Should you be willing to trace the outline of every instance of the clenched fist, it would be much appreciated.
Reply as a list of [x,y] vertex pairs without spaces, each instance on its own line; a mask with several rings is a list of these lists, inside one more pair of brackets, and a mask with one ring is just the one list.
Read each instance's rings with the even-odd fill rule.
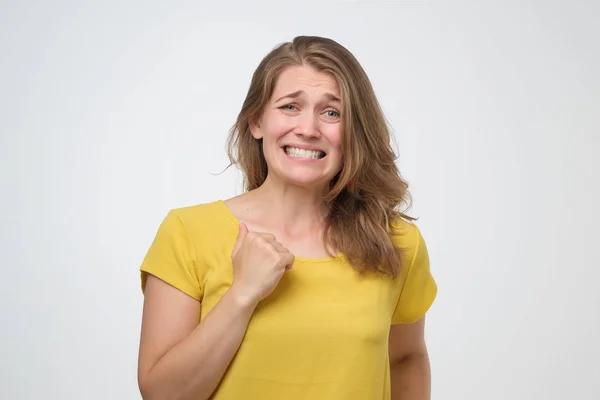
[[232,287],[238,294],[253,303],[258,303],[272,293],[283,275],[293,265],[295,257],[276,240],[275,236],[269,233],[249,232],[246,224],[240,223],[238,237],[232,252],[232,258],[234,270],[234,277]]

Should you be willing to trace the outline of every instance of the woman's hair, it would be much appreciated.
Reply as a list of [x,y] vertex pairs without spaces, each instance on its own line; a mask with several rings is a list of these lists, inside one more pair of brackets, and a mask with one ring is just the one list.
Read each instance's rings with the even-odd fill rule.
[[339,86],[342,108],[342,169],[332,180],[325,200],[331,209],[325,221],[325,239],[329,246],[340,251],[354,267],[361,271],[377,271],[393,277],[397,276],[401,268],[401,249],[394,246],[393,240],[395,221],[399,218],[414,220],[399,209],[400,205],[410,207],[410,196],[407,182],[402,179],[396,164],[396,155],[391,146],[392,135],[368,77],[356,58],[344,47],[331,39],[313,36],[298,36],[290,42],[279,45],[265,56],[253,74],[248,92],[240,112],[228,138],[228,155],[232,164],[238,164],[244,175],[245,190],[252,190],[262,185],[266,178],[268,171],[262,148],[262,140],[256,140],[251,134],[249,128],[251,122],[258,120],[271,97],[277,80],[282,71],[291,66],[308,65],[335,78]]

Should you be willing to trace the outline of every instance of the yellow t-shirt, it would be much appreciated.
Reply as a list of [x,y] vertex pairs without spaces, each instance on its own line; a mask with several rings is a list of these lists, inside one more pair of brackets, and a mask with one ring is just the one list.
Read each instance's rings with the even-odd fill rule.
[[[252,317],[241,345],[212,400],[390,400],[390,374],[388,352],[388,337],[391,324],[413,322],[424,316],[437,295],[437,286],[430,272],[428,253],[422,235],[414,224],[398,220],[396,241],[405,251],[405,266],[397,280],[373,274],[361,276],[348,264],[343,255],[319,259],[296,258],[293,268],[285,273],[274,292],[259,304]],[[201,320],[212,309],[231,285],[233,277],[231,252],[238,235],[238,222],[222,200],[171,210],[164,219],[141,267],[143,291],[147,272],[153,274],[202,303]]]

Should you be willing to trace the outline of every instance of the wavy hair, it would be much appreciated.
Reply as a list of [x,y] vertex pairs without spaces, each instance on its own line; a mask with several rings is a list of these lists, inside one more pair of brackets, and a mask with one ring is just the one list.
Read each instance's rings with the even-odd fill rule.
[[407,183],[401,176],[396,164],[397,156],[391,146],[392,135],[371,83],[365,71],[350,51],[332,39],[315,36],[298,36],[291,41],[279,45],[270,51],[261,61],[253,74],[247,94],[235,123],[228,134],[227,150],[231,165],[237,164],[244,174],[244,189],[248,191],[258,188],[266,180],[268,170],[261,143],[250,134],[250,122],[258,120],[273,92],[277,79],[283,70],[291,66],[308,65],[321,72],[328,73],[337,81],[340,90],[342,110],[342,168],[330,183],[325,199],[330,211],[325,220],[325,239],[330,247],[339,250],[353,267],[361,271],[375,271],[394,277],[398,275],[402,266],[401,249],[395,246],[393,238],[396,219],[415,220],[403,211],[410,207],[411,201]]

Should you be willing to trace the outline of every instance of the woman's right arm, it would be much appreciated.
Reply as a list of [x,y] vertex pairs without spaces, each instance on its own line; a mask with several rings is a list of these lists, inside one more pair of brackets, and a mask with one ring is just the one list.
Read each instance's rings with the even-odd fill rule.
[[231,254],[235,277],[230,288],[199,324],[200,302],[152,275],[148,275],[146,282],[138,365],[138,383],[143,400],[184,400],[189,399],[204,400],[210,397],[218,385],[243,340],[249,321],[258,303],[271,292],[294,261],[294,256],[276,241],[274,235],[262,233],[249,233],[245,224],[240,224],[240,233]]
[[142,321],[138,371],[138,382],[142,396],[145,400],[160,399],[207,399],[216,388],[241,343],[251,316],[256,306],[255,302],[237,292],[233,286],[198,325],[200,303],[182,292],[153,276],[149,275],[147,280]]

